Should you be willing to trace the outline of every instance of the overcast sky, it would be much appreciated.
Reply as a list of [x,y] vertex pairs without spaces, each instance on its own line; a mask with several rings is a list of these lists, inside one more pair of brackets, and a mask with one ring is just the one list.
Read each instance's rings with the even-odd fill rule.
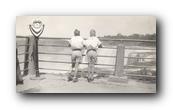
[[33,19],[34,20],[41,20],[45,25],[45,29],[42,35],[40,36],[53,37],[71,37],[73,34],[74,29],[79,29],[81,32],[81,36],[88,37],[90,29],[95,29],[97,33],[97,36],[111,35],[115,35],[119,33],[126,35],[137,33],[140,34],[149,34],[156,33],[156,21],[155,17],[151,16],[20,16],[16,18],[16,35],[20,35],[25,36],[31,35],[31,33],[29,30],[29,24],[32,24]]

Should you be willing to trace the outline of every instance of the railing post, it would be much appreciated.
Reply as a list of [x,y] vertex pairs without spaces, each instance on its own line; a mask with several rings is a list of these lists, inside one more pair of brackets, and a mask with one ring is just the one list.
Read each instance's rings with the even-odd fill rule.
[[125,47],[123,44],[119,44],[117,47],[116,61],[115,67],[114,74],[115,75],[120,77],[124,75],[124,61]]
[[24,44],[26,44],[25,48],[25,52],[24,63],[25,61],[24,66],[24,71],[23,76],[24,76],[28,75],[29,61],[29,45],[30,39],[28,38],[30,37],[26,38],[26,43]]
[[38,38],[34,37],[35,41],[34,39],[35,43],[35,48],[33,48],[34,50],[35,62],[36,76],[36,77],[40,77],[39,71],[39,67],[38,56]]
[[33,48],[32,52],[31,57],[32,55],[33,65],[33,69],[37,79],[39,79],[40,76],[39,71],[38,55],[38,42],[39,38],[42,33],[44,29],[44,25],[41,21],[37,20],[32,22],[34,23],[31,25],[30,23],[29,28],[33,36],[33,44],[32,42],[33,46],[32,50]]
[[119,82],[127,82],[127,77],[124,72],[124,61],[125,49],[125,45],[121,42],[117,47],[116,61],[115,65],[114,76],[110,77],[109,81],[110,79],[110,81]]
[[20,68],[18,57],[18,51],[16,47],[16,84],[23,84],[23,81],[21,73]]
[[30,54],[31,58],[31,69],[32,75],[33,73],[36,77],[40,77],[38,65],[38,38],[37,38],[33,36],[31,42],[31,47],[29,48],[31,48],[30,52],[31,56]]

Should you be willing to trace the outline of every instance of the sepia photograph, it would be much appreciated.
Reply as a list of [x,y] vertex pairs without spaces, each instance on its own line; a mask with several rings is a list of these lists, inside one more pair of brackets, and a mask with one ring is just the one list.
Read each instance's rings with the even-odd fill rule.
[[156,41],[157,37],[156,32],[156,17],[152,16],[17,16],[16,19],[16,91],[20,93],[157,93],[157,86],[156,49]]

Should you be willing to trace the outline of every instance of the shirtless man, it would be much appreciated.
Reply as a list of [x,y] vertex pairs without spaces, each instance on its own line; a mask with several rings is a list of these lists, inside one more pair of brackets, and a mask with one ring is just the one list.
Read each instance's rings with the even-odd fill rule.
[[95,65],[97,61],[97,50],[98,48],[102,48],[102,44],[98,38],[96,36],[96,32],[93,28],[91,31],[90,29],[90,36],[85,42],[85,46],[87,49],[87,53],[86,51],[88,62],[88,82],[90,82],[94,80],[93,74],[94,74]]
[[[68,81],[72,81],[73,79],[73,82],[77,82],[78,81],[77,74],[80,61],[81,63],[82,57],[82,50],[84,46],[83,43],[83,39],[80,35],[80,31],[76,29],[75,28],[74,35],[69,42],[69,46],[71,47],[72,51],[71,59],[72,61],[72,68],[71,73],[69,73],[68,77]],[[73,70],[74,71],[75,71],[73,76],[72,74]]]

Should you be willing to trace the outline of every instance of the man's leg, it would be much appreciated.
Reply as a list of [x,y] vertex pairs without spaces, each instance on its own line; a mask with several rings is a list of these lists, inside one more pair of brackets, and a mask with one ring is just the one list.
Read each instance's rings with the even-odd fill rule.
[[91,71],[90,66],[90,62],[88,62],[88,76],[87,76],[89,79],[90,75],[90,69]]
[[72,81],[73,79],[73,74],[72,74],[75,66],[75,62],[73,57],[72,56],[72,61],[71,70],[69,74],[68,75],[68,81]]
[[80,62],[76,61],[75,66],[75,71],[74,75],[73,82],[77,82],[78,81],[77,76],[78,69],[79,65],[79,63]]
[[88,77],[87,78],[88,82],[90,82],[91,72],[91,58],[90,53],[87,53],[88,61]]
[[92,61],[91,68],[91,78],[90,76],[92,82],[94,80],[93,75],[94,75],[95,67],[94,68],[95,65]]
[[77,82],[78,80],[77,75],[79,67],[79,65],[82,60],[82,55],[81,51],[77,51],[75,59],[75,71],[74,75],[73,82]]
[[95,64],[97,60],[97,55],[94,51],[91,57],[91,72],[90,81],[93,81],[94,79],[93,75],[94,75],[95,68]]
[[90,82],[91,76],[91,63],[89,61],[88,66],[88,79],[87,77],[88,81],[89,82]]
[[71,73],[72,74],[75,69],[75,62],[72,62]]

